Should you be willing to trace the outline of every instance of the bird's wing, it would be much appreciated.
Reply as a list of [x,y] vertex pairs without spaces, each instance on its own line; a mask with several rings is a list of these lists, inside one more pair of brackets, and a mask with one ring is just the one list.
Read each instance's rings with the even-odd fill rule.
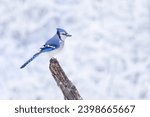
[[60,47],[59,46],[58,44],[50,43],[52,44],[47,44],[43,45],[40,49],[41,49],[41,52],[46,52],[54,50]]
[[35,58],[40,54],[44,52],[48,52],[56,49],[60,47],[59,46],[58,44],[45,44],[44,46],[40,48],[40,51],[35,54],[27,61],[20,67],[22,69],[23,68],[28,64]]

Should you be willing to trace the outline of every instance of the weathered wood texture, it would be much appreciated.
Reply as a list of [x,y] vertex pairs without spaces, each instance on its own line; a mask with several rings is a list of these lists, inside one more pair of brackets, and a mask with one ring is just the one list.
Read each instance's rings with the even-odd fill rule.
[[52,58],[50,60],[49,68],[52,74],[52,75],[54,78],[57,84],[60,88],[64,96],[64,99],[67,100],[82,100],[82,98],[79,93],[75,86],[68,78],[61,67],[58,61],[56,60],[58,59]]

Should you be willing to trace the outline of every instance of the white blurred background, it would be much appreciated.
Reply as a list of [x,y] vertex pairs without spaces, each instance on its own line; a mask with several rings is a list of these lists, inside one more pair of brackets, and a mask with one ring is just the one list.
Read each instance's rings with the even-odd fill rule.
[[150,50],[150,0],[32,0],[0,0],[0,99],[63,99],[63,95],[52,77],[48,67],[49,65],[49,58],[47,54],[43,54],[39,56],[24,69],[20,69],[20,66],[35,53],[36,53],[43,44],[51,37],[55,34],[57,27],[63,28],[69,33],[73,35],[72,37],[67,39],[66,41],[64,50],[59,54],[55,56],[58,60],[69,78],[75,85],[84,99],[150,99],[150,56],[149,58]]

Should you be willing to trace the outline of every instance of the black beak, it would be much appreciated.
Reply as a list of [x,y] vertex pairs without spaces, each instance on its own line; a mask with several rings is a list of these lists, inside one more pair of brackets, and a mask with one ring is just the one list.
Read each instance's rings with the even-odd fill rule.
[[65,36],[70,37],[73,35],[68,34]]

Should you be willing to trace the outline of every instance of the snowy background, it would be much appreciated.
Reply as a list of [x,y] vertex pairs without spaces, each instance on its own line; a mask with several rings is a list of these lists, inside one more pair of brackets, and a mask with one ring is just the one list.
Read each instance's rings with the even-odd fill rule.
[[65,47],[63,51],[55,57],[58,59],[65,72],[71,81],[75,84],[81,95],[85,99],[150,99],[150,56],[149,58],[150,50],[150,0],[33,0],[35,1],[27,0],[0,0],[0,99],[63,99],[63,96],[60,90],[57,86],[48,69],[50,59],[47,54],[43,54],[38,57],[25,68],[21,70],[19,67],[36,52],[37,52],[42,45],[51,37],[55,34],[57,26],[63,28],[69,33],[74,35],[66,40]]

